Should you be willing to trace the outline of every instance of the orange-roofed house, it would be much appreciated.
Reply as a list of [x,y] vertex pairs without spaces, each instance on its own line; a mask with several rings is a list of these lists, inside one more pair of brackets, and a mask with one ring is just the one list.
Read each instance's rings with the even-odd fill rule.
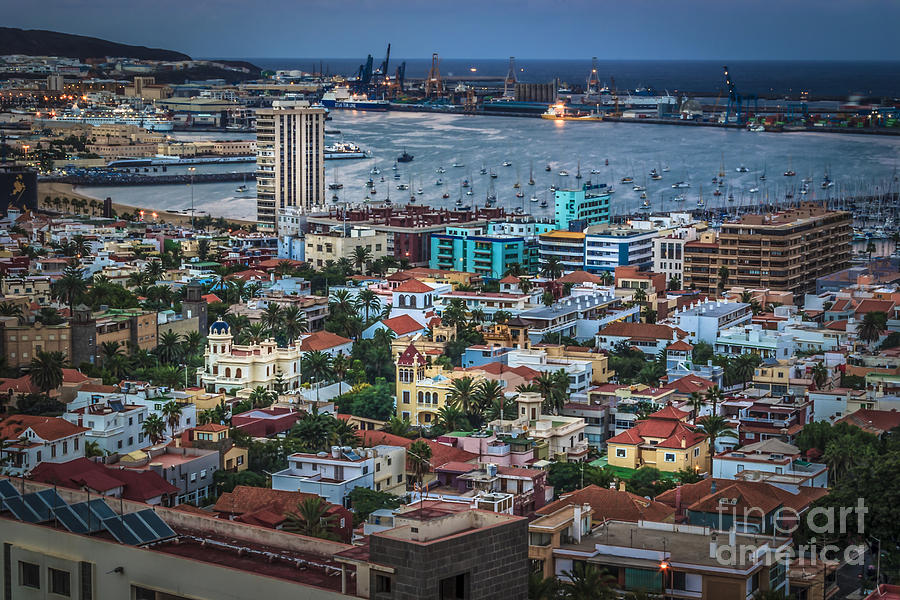
[[655,358],[659,353],[678,340],[686,337],[683,331],[662,324],[616,321],[605,326],[597,333],[597,347],[607,351],[613,351],[619,343],[625,343],[644,352],[648,357]]
[[428,328],[427,324],[421,323],[408,314],[400,314],[396,316],[378,321],[364,330],[362,334],[362,339],[372,339],[378,330],[386,329],[392,331],[395,338],[406,336],[413,336],[417,334],[423,334],[427,332]]
[[644,466],[652,466],[664,472],[674,472],[685,469],[706,472],[709,467],[709,454],[706,436],[687,423],[690,413],[674,408],[670,404],[643,420],[637,421],[633,427],[607,440],[608,459],[610,466],[632,469],[637,469]]
[[435,315],[434,305],[438,294],[449,292],[451,288],[449,284],[427,284],[414,278],[410,278],[391,288],[391,311],[389,317],[394,318],[406,314],[425,328]]
[[2,457],[5,463],[4,468],[10,475],[25,475],[42,462],[62,463],[84,456],[84,446],[89,428],[76,425],[58,417],[23,415],[9,415],[0,422],[0,441],[3,445]]

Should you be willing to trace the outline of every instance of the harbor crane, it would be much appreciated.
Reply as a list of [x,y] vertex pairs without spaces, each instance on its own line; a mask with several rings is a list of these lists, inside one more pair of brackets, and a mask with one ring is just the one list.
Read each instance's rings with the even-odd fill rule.
[[425,97],[430,98],[435,97],[439,98],[443,96],[443,85],[439,68],[439,58],[438,53],[433,53],[432,58],[432,64],[425,82]]
[[753,103],[753,114],[758,113],[758,97],[754,94],[750,94],[745,96],[738,93],[729,72],[728,65],[723,67],[725,82],[729,94],[725,120],[726,125],[731,121],[732,110],[734,112],[735,118],[735,122],[741,125],[746,123],[751,106],[751,100]]
[[597,57],[592,57],[592,67],[587,83],[587,94],[590,95],[598,93],[600,88],[598,74],[597,61]]
[[514,97],[515,93],[515,87],[517,82],[516,73],[515,57],[511,56],[509,60],[509,67],[507,75],[504,81],[504,89],[503,98],[509,98]]
[[386,79],[388,76],[388,69],[390,56],[391,46],[390,42],[387,47],[385,58],[381,65],[380,69],[380,73],[382,77]]
[[359,66],[358,79],[361,86],[368,86],[372,78],[373,70],[373,64],[374,60],[371,54],[369,54],[365,64]]

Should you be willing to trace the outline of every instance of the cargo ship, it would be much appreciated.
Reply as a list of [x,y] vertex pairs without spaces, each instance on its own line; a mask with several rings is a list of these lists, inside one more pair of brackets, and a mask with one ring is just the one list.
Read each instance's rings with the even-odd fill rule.
[[365,95],[351,94],[349,88],[345,87],[338,87],[324,94],[321,101],[322,105],[327,108],[374,111],[387,111],[390,105],[387,100],[370,99]]
[[541,116],[544,119],[562,121],[593,121],[598,122],[603,120],[602,114],[595,112],[587,112],[574,110],[559,102],[558,104],[550,105],[547,109]]

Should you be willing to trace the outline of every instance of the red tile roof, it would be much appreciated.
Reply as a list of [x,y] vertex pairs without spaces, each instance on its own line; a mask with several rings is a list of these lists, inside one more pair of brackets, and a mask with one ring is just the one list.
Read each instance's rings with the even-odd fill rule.
[[560,499],[541,508],[536,511],[540,516],[550,514],[566,506],[588,504],[593,508],[592,521],[617,520],[636,522],[641,520],[652,521],[666,521],[674,515],[674,509],[659,502],[653,501],[626,491],[621,491],[593,485],[580,489],[567,494],[563,494]]
[[[750,506],[767,507],[772,511],[779,506],[789,507],[799,512],[809,507],[812,502],[827,494],[828,490],[823,488],[801,487],[796,494],[765,482],[737,481],[726,479],[707,478],[696,483],[680,485],[680,490],[670,489],[657,496],[655,500],[673,508],[680,497],[681,508],[706,512],[718,512],[718,499],[723,498],[738,498],[739,502],[751,502]],[[716,492],[712,491],[713,481],[716,485]],[[729,503],[728,512],[733,508]],[[739,505],[738,512],[743,512]]]
[[424,327],[409,315],[404,314],[396,317],[385,319],[382,320],[382,324],[389,328],[398,336],[406,335],[410,333],[420,331],[426,328]]
[[392,290],[395,292],[410,293],[427,293],[435,291],[432,287],[414,278],[410,278],[410,279],[401,284]]
[[688,448],[693,446],[705,439],[705,435],[694,430],[693,427],[683,422],[666,418],[655,418],[651,417],[646,420],[637,421],[634,427],[609,439],[607,443],[630,445],[639,445],[645,443],[644,438],[662,439],[656,447],[671,448],[682,448],[682,440],[685,444],[684,447]]
[[102,493],[119,487],[123,487],[122,496],[128,500],[145,502],[163,495],[177,494],[179,489],[162,478],[156,472],[148,470],[138,471],[104,466],[86,458],[79,458],[63,463],[40,463],[31,473],[31,478],[40,482],[77,489],[87,488]]
[[111,385],[93,384],[85,384],[78,390],[80,391],[94,393],[118,393],[119,389],[115,386]]
[[600,330],[598,335],[607,336],[631,338],[658,339],[662,339],[673,340],[673,333],[677,331],[665,325],[634,322],[623,322],[619,321],[610,324]]
[[65,368],[62,370],[64,383],[80,383],[89,379],[89,378],[77,369]]
[[222,301],[216,294],[210,293],[201,296],[203,300],[207,302],[207,304],[208,304],[216,302],[220,302]]
[[694,346],[682,340],[679,340],[666,347],[666,350],[684,352],[692,351]]
[[410,344],[404,352],[398,357],[397,362],[398,365],[410,366],[416,364],[424,365],[426,361],[422,354],[417,350],[413,344]]
[[516,284],[521,282],[520,278],[513,275],[507,275],[498,282],[501,284]]
[[680,421],[688,417],[690,413],[681,410],[676,408],[670,404],[668,404],[662,409],[648,416],[649,418],[666,419]]
[[540,377],[541,372],[526,366],[510,367],[500,362],[492,362],[479,366],[467,367],[464,371],[481,371],[494,376],[499,377],[506,373],[512,373],[528,380],[532,380]]
[[311,334],[303,339],[300,345],[300,350],[304,352],[308,352],[323,351],[347,344],[352,343],[352,340],[327,331],[322,330]]
[[848,320],[837,320],[835,321],[831,321],[826,324],[825,328],[830,330],[845,331],[847,330]]
[[39,437],[47,441],[54,441],[91,430],[88,428],[79,426],[57,417],[36,416],[28,415],[11,415],[0,421],[0,440],[18,440],[27,429],[31,429]]
[[893,410],[889,411],[885,410],[861,409],[843,417],[837,421],[847,423],[855,426],[865,431],[876,435],[880,435],[897,427],[900,426],[900,412]]
[[398,271],[385,278],[389,281],[406,281],[414,278],[413,276],[406,273],[402,271]]
[[673,389],[682,394],[689,394],[693,392],[703,392],[715,386],[714,382],[698,376],[692,375],[688,375],[668,383],[664,387],[668,389]]
[[889,315],[894,307],[894,302],[890,300],[865,299],[857,306],[854,312],[858,315],[862,315],[871,312],[883,312]]
[[468,463],[478,459],[478,455],[461,449],[423,438],[416,440],[394,435],[383,431],[366,430],[358,432],[365,446],[369,447],[383,444],[407,448],[415,441],[421,440],[428,444],[432,451],[431,464],[430,470],[451,463]]

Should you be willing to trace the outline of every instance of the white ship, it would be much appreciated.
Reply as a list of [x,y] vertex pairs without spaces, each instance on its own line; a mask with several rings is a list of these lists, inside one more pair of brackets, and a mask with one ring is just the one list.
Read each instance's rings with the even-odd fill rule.
[[70,108],[61,113],[51,113],[51,120],[58,121],[83,123],[93,125],[106,125],[110,124],[123,125],[135,125],[150,131],[173,131],[173,121],[166,114],[155,109],[149,108],[142,112],[135,110],[126,104],[114,108],[88,109],[79,107],[77,103]]
[[322,98],[321,103],[325,108],[377,111],[386,111],[389,107],[389,101],[382,99],[370,99],[365,95],[360,95],[352,94],[348,87],[337,87],[332,90],[325,93]]

